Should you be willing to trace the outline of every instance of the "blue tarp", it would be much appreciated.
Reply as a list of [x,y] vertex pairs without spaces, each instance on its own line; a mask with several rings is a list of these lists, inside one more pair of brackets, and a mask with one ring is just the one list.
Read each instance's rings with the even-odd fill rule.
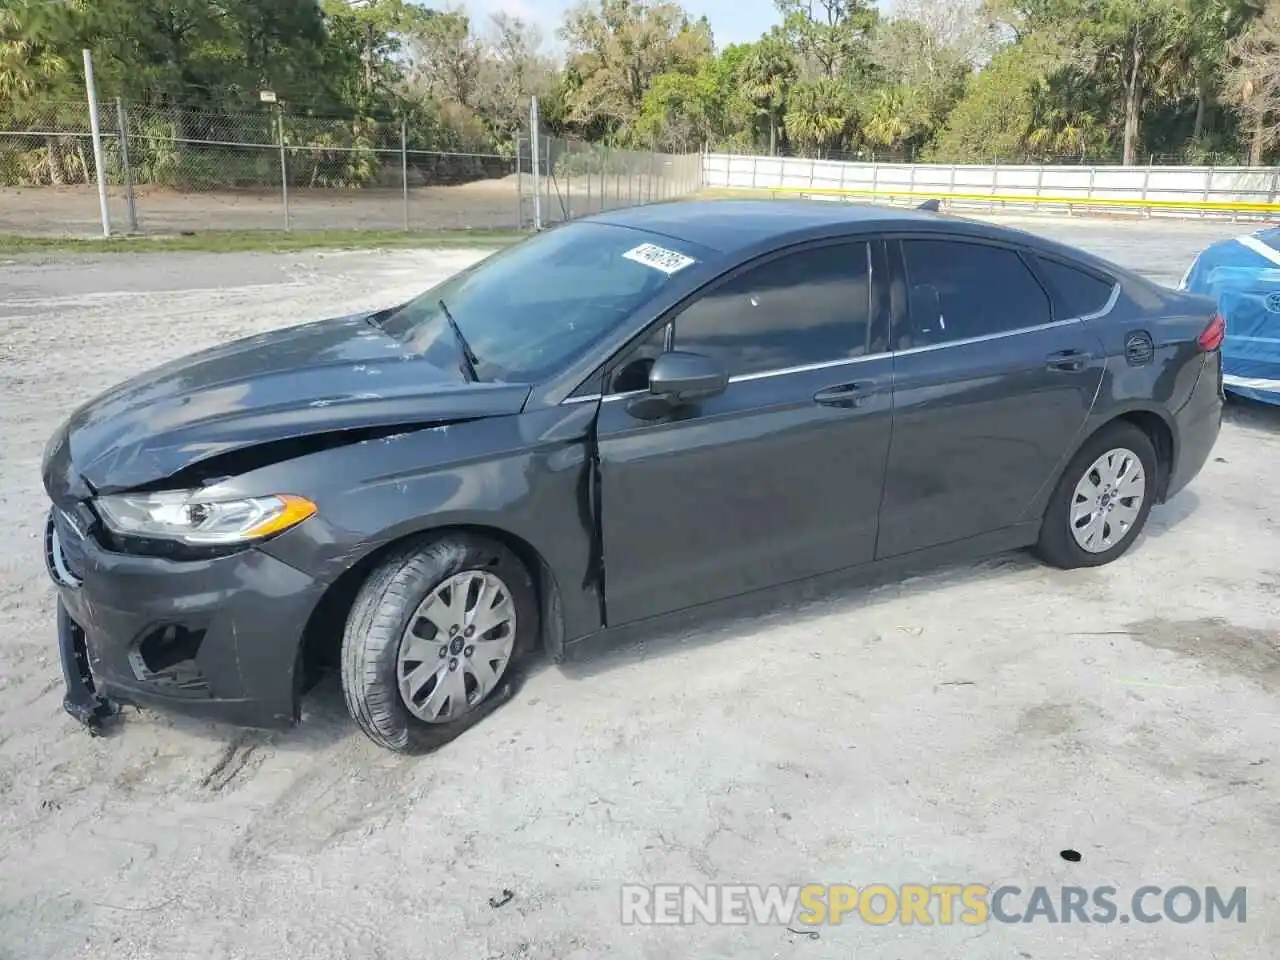
[[1226,337],[1222,347],[1225,390],[1271,404],[1280,404],[1280,227],[1270,227],[1250,234],[1213,244],[1200,253],[1183,277],[1181,288],[1215,297],[1226,323]]

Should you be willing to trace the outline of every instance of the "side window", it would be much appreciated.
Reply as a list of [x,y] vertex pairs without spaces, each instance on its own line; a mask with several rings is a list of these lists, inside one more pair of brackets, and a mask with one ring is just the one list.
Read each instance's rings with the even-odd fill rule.
[[782,256],[733,278],[686,307],[674,322],[674,349],[705,354],[722,361],[731,376],[768,371],[860,356],[866,352],[870,310],[870,280],[867,242],[857,242],[813,248]]
[[1105,307],[1114,288],[1114,283],[1105,282],[1092,275],[1059,262],[1037,257],[1036,263],[1052,294],[1055,306],[1055,318],[1062,320],[1098,313]]
[[1008,249],[954,240],[905,240],[902,245],[907,274],[909,306],[914,332],[913,345],[923,346],[1006,332],[1047,323],[1051,321],[1050,304],[1047,294],[1016,252]]

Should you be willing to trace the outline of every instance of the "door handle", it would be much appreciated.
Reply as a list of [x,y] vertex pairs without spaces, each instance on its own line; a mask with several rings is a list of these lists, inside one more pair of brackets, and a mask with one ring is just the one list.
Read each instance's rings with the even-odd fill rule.
[[1088,350],[1074,349],[1069,349],[1050,354],[1046,359],[1046,365],[1048,369],[1069,372],[1077,372],[1083,370],[1087,361],[1091,358],[1091,354]]
[[866,383],[847,383],[826,388],[817,392],[813,397],[814,402],[824,406],[847,407],[855,407],[860,406],[873,390],[875,385]]

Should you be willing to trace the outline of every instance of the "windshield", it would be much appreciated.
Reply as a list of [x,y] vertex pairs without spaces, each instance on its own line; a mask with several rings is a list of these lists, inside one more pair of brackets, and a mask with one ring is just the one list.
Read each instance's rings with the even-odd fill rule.
[[536,381],[554,372],[600,339],[668,284],[675,273],[695,263],[702,254],[701,248],[623,227],[589,222],[563,224],[502,251],[440,283],[395,312],[381,324],[383,330],[406,343],[417,354],[439,357],[445,365],[457,365],[462,354],[460,341],[448,323],[450,315],[473,354],[475,371],[479,380]]

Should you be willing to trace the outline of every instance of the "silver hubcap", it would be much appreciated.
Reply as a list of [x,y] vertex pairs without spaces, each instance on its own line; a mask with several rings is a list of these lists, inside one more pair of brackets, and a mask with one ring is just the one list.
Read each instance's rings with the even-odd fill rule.
[[407,709],[416,717],[431,724],[454,721],[478,704],[496,687],[510,660],[516,634],[516,613],[510,593],[501,579],[489,572],[467,570],[440,583],[414,612],[402,637],[397,660],[397,676],[400,694]]
[[1091,553],[1104,552],[1124,540],[1130,533],[1142,507],[1145,493],[1145,477],[1141,460],[1131,450],[1115,448],[1100,456],[1085,472],[1075,489],[1070,514],[1071,531],[1078,546]]

